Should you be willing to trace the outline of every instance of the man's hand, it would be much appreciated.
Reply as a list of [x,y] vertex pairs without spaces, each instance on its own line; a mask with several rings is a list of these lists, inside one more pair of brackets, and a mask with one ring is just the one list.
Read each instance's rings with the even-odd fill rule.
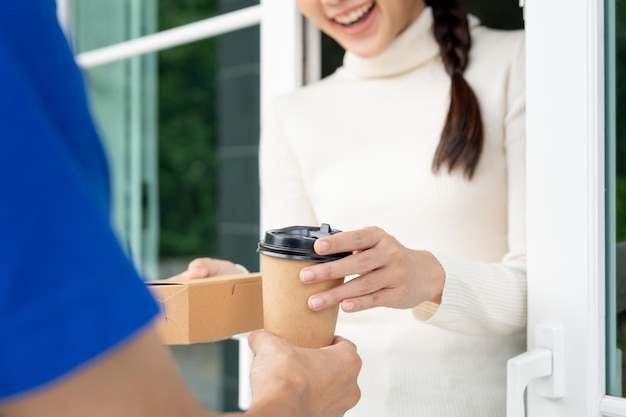
[[253,392],[253,399],[248,413],[256,416],[266,415],[292,417],[340,417],[360,400],[360,390],[357,384],[357,377],[361,367],[361,360],[356,351],[355,345],[342,337],[336,337],[332,346],[319,349],[309,349],[297,347],[282,339],[266,331],[255,331],[249,337],[249,344],[255,355],[252,365],[250,378]]
[[207,278],[215,276],[242,274],[247,272],[243,267],[232,262],[226,260],[204,257],[206,258],[196,258],[189,263],[187,270],[184,271],[168,279],[188,279]]

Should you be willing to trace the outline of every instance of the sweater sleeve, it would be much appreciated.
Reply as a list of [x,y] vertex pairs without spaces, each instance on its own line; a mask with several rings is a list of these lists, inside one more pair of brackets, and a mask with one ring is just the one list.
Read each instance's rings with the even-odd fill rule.
[[315,215],[308,195],[299,164],[284,125],[281,121],[281,117],[289,117],[288,108],[280,106],[283,100],[277,99],[270,105],[265,113],[261,132],[260,155],[261,222],[262,231],[269,229],[285,227],[295,225],[316,225],[318,222]]
[[439,252],[432,252],[445,270],[445,282],[440,306],[427,301],[414,308],[415,317],[433,325],[456,332],[475,335],[505,335],[523,331],[526,324],[526,249],[525,226],[525,71],[524,44],[523,37],[520,37],[515,56],[511,63],[507,88],[504,141],[506,152],[508,179],[508,252],[499,263],[476,262],[458,258]]

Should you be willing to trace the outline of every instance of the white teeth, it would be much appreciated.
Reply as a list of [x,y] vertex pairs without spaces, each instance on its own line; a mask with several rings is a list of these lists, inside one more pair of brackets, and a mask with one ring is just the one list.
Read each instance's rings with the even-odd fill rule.
[[365,5],[357,9],[356,9],[345,15],[335,17],[334,20],[338,23],[345,25],[349,25],[354,23],[364,16],[373,6],[374,2]]

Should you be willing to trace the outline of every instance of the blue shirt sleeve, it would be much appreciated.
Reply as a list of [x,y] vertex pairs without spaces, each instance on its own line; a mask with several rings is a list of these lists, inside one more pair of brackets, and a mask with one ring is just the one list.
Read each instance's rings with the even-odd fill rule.
[[7,398],[53,381],[100,355],[146,325],[158,312],[157,305],[122,249],[110,225],[110,203],[109,180],[105,156],[89,111],[82,77],[57,21],[55,0],[22,0],[3,3],[0,11],[0,398]]

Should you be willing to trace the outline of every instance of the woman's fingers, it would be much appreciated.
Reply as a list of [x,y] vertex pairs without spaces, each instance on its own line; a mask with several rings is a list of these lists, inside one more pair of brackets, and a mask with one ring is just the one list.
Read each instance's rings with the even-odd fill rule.
[[396,297],[393,289],[382,289],[377,292],[354,298],[346,299],[342,300],[340,304],[341,307],[344,312],[357,312],[376,307],[385,306],[394,307],[392,304]]
[[302,282],[307,284],[342,278],[347,276],[364,274],[377,269],[383,266],[385,259],[379,256],[376,256],[376,252],[369,250],[356,251],[351,255],[336,261],[322,263],[303,268],[300,273],[300,278]]
[[349,252],[360,251],[368,249],[376,245],[386,234],[383,230],[377,227],[368,227],[359,230],[342,232],[316,240],[314,247],[315,251],[321,255]]
[[401,293],[406,293],[397,284],[385,278],[385,274],[379,271],[374,271],[367,274],[359,276],[345,283],[330,290],[320,293],[312,295],[308,301],[309,308],[316,311],[324,309],[336,304],[341,303],[342,307],[345,311],[357,311],[378,306],[386,306],[393,307]]

